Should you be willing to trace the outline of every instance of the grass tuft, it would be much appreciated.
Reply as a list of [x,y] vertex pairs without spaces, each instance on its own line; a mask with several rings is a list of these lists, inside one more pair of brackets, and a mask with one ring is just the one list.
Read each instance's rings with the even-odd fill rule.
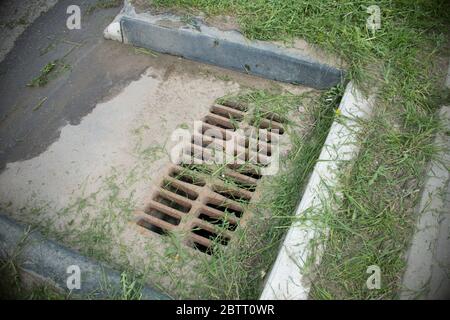
[[39,75],[31,80],[32,81],[26,85],[29,87],[43,87],[48,84],[49,81],[64,72],[70,69],[70,65],[66,64],[60,59],[56,59],[46,64],[41,70]]

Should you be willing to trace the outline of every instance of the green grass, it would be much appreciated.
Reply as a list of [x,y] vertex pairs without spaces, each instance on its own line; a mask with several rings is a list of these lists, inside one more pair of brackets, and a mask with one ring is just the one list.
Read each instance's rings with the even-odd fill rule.
[[[420,120],[421,128],[410,132],[403,132],[401,128],[391,129],[392,123],[387,122],[384,115],[377,114],[373,120],[365,124],[366,133],[362,142],[363,149],[352,170],[343,171],[340,176],[341,183],[337,191],[343,193],[343,199],[338,210],[332,212],[326,209],[319,218],[319,223],[327,225],[330,229],[326,250],[321,264],[317,271],[318,277],[314,283],[312,297],[319,298],[384,299],[396,298],[400,280],[404,267],[403,256],[407,247],[415,217],[413,213],[421,182],[424,167],[427,161],[435,155],[436,148],[429,142],[437,128],[437,123],[433,117],[425,117]],[[377,265],[381,268],[382,278],[381,290],[368,290],[364,284],[369,275],[365,272],[370,265]]]
[[66,64],[60,59],[56,59],[46,64],[41,70],[38,76],[32,79],[27,85],[29,87],[43,87],[48,84],[49,81],[55,78],[64,72],[70,70],[70,65]]
[[[333,212],[324,211],[320,216],[330,229],[326,250],[311,292],[311,298],[373,299],[396,298],[404,265],[403,256],[410,238],[414,221],[413,209],[417,200],[426,163],[435,156],[436,151],[430,144],[439,126],[434,115],[439,106],[449,101],[448,91],[441,91],[442,80],[447,69],[450,13],[447,2],[442,0],[402,1],[383,0],[379,1],[295,0],[276,1],[270,0],[153,0],[156,5],[186,9],[189,14],[196,14],[200,10],[209,15],[223,14],[236,16],[244,34],[250,38],[265,40],[289,40],[300,37],[343,59],[348,67],[347,80],[352,80],[365,92],[376,86],[378,97],[373,117],[370,121],[363,123],[363,131],[360,137],[362,149],[353,169],[342,170],[339,190],[343,196],[339,209]],[[367,267],[373,264],[380,266],[382,273],[382,290],[366,290],[365,285]],[[366,28],[367,7],[374,4],[380,6],[382,28],[374,33]],[[292,210],[293,196],[290,183],[281,188],[278,202],[286,210]]]
[[4,26],[9,29],[13,29],[17,27],[18,26],[23,26],[27,25],[28,21],[27,22],[26,16],[23,16],[16,20],[11,20],[4,23],[0,23],[0,25]]
[[137,54],[142,54],[147,55],[152,57],[156,57],[159,55],[153,51],[149,49],[138,47],[134,47],[134,52]]

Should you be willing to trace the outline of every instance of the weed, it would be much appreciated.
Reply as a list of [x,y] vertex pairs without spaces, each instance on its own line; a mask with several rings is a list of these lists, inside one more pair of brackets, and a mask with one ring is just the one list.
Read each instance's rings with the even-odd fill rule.
[[148,55],[153,57],[157,57],[158,55],[157,53],[152,50],[146,48],[136,47],[135,46],[134,51],[137,54],[141,54]]
[[181,22],[182,22],[191,26],[197,30],[198,31],[200,31],[200,26],[198,25],[198,21],[191,15],[183,15],[181,18]]
[[41,108],[42,106],[48,98],[46,97],[45,97],[41,99],[40,100],[36,106],[31,110],[34,111],[35,111]]
[[32,81],[26,85],[29,87],[42,87],[46,85],[50,80],[56,77],[66,71],[70,69],[70,65],[63,63],[61,59],[56,59],[51,62],[47,63],[41,70],[39,76],[31,80]]
[[231,81],[231,77],[229,75],[223,74],[219,74],[215,77],[218,77],[216,78],[222,81],[227,82]]
[[25,26],[29,23],[28,22],[25,16],[22,17],[16,20],[11,20],[5,23],[2,23],[5,27],[12,30],[18,26]]

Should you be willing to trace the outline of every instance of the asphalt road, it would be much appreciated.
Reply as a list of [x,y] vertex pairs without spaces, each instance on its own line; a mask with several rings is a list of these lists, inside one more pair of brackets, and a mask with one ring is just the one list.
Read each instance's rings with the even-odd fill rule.
[[[31,158],[39,154],[59,137],[60,128],[68,123],[77,125],[81,118],[90,112],[98,102],[118,92],[130,82],[138,78],[149,65],[149,57],[135,54],[133,48],[103,38],[103,30],[114,18],[121,8],[99,9],[93,10],[91,14],[86,13],[94,1],[60,0],[54,7],[37,18],[22,34],[17,40],[13,48],[0,64],[0,170],[3,170],[7,163]],[[48,63],[58,59],[66,65],[66,70],[50,75],[51,79],[48,84],[42,87],[28,87],[29,82],[39,75],[42,68]],[[69,30],[66,26],[66,21],[69,16],[66,12],[68,5],[77,4],[81,9],[81,30]]]

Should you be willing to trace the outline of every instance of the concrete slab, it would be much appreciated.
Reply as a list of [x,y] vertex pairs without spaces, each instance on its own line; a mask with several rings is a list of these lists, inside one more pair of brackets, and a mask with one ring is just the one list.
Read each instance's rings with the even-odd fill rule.
[[450,88],[450,60],[449,63],[447,75],[445,85],[449,90]]

